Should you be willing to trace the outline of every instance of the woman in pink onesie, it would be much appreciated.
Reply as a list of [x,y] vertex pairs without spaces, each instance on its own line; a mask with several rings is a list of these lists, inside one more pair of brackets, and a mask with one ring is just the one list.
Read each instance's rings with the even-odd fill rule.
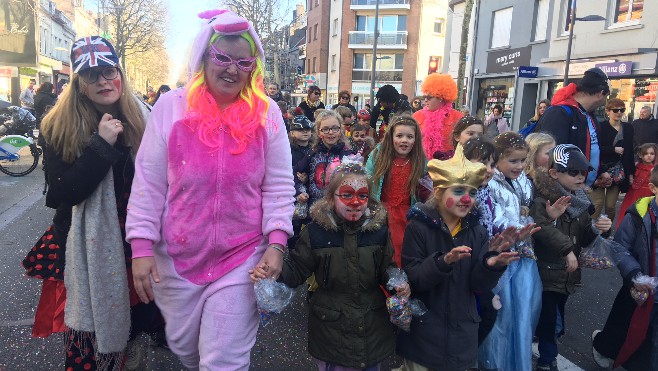
[[126,224],[127,236],[133,247],[133,275],[136,289],[143,302],[155,300],[165,318],[168,345],[189,370],[247,370],[258,327],[258,317],[253,287],[247,271],[258,264],[267,265],[270,276],[276,279],[281,271],[283,250],[292,231],[294,192],[290,152],[284,123],[277,104],[265,95],[263,85],[263,48],[257,35],[247,20],[231,12],[216,10],[199,14],[205,21],[195,40],[189,65],[190,80],[187,86],[162,95],[153,109],[136,160],[136,171]]

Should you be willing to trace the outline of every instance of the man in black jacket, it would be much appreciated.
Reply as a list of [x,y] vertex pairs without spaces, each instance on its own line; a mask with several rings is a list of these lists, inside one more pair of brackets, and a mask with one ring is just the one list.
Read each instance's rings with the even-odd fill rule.
[[[411,107],[408,101],[400,99],[400,94],[394,86],[386,84],[380,87],[376,94],[377,102],[372,111],[371,115],[370,124],[374,131],[375,137],[378,141],[382,139],[386,128],[389,122],[391,114],[397,114],[406,113],[411,114]],[[379,128],[377,127],[379,123]]]
[[547,132],[555,138],[557,144],[573,144],[580,148],[595,170],[588,173],[586,180],[587,186],[592,186],[596,182],[607,181],[603,179],[597,181],[600,165],[600,151],[598,139],[596,132],[596,118],[590,113],[605,103],[607,96],[610,92],[607,76],[600,68],[593,68],[586,71],[583,78],[576,84],[572,83],[556,92],[552,100],[552,105],[541,117],[534,132]]
[[635,149],[645,143],[658,143],[658,120],[655,119],[652,114],[652,109],[650,105],[645,105],[640,109],[639,118],[633,121],[632,124],[634,129],[633,146]]

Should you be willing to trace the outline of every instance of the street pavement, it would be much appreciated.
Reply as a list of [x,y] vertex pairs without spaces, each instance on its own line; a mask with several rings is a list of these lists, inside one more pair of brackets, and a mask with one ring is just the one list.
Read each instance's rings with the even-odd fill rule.
[[[36,240],[50,224],[54,211],[43,206],[45,199],[41,193],[43,186],[43,174],[38,167],[33,173],[21,178],[13,178],[0,173],[0,284],[2,296],[0,302],[0,371],[29,370],[40,371],[63,370],[63,338],[59,334],[46,339],[31,338],[31,327],[36,306],[39,298],[41,281],[25,277],[20,262]],[[561,370],[599,370],[592,360],[590,338],[592,331],[602,327],[621,283],[617,269],[602,271],[583,270],[584,285],[569,300],[566,310],[566,335],[561,338],[560,353],[564,357],[561,361]],[[260,329],[256,343],[252,351],[252,370],[317,370],[306,350],[307,309],[304,288],[300,287],[291,305]],[[155,346],[151,340],[144,336],[143,340],[151,344],[143,370],[177,371],[184,370],[174,355],[166,349]],[[391,357],[384,364],[383,371],[400,365],[399,357]]]

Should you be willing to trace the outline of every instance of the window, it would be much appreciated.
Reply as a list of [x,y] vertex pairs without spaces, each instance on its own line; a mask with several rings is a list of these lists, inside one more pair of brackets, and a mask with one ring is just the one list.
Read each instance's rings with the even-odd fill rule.
[[548,19],[549,4],[549,0],[537,0],[536,3],[534,28],[535,26],[533,41],[541,41],[546,40],[547,25]]
[[316,71],[316,57],[314,57],[313,60],[313,73],[317,72]]
[[[381,81],[402,81],[402,77],[404,54],[378,54],[376,65],[376,80]],[[370,81],[371,78],[373,54],[355,53],[354,55],[353,74],[352,79],[358,81]]]
[[491,48],[496,48],[509,46],[511,30],[513,7],[508,8],[503,9],[493,12],[493,26],[491,42]]
[[317,23],[314,27],[314,36],[313,40],[317,40],[318,29],[318,25]]
[[332,54],[331,63],[331,72],[336,71],[336,54],[334,54],[333,56]]
[[434,31],[432,31],[436,34],[443,34],[444,32],[444,19],[435,19],[434,24]]
[[333,27],[333,36],[337,36],[338,24],[338,18],[336,18],[335,20],[334,18]]
[[614,23],[621,23],[625,22],[636,21],[642,18],[643,6],[644,0],[615,0],[614,17]]
[[315,5],[316,7],[319,6],[319,0],[315,0]]
[[[387,15],[379,17],[379,32],[386,32],[407,31],[407,17],[404,15]],[[374,32],[375,18],[371,16],[357,16],[356,25],[356,31]]]
[[308,3],[308,9],[309,11],[312,10],[313,6],[312,7],[313,3],[313,0],[309,0]]

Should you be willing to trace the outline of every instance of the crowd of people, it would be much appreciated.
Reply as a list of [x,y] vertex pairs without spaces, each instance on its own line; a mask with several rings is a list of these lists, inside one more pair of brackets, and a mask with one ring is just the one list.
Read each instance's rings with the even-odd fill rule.
[[[308,349],[321,371],[380,370],[383,361],[395,353],[403,359],[399,371],[452,370],[558,370],[559,337],[567,331],[566,301],[581,283],[581,270],[590,266],[581,258],[595,245],[606,245],[624,280],[605,324],[592,334],[594,360],[602,367],[623,365],[628,370],[658,370],[658,298],[647,278],[656,277],[657,150],[658,124],[646,109],[633,124],[623,122],[625,102],[609,96],[608,78],[599,68],[586,71],[582,80],[559,89],[551,101],[542,100],[523,134],[512,131],[499,106],[484,121],[454,108],[458,88],[450,76],[431,73],[420,86],[424,96],[409,100],[389,84],[379,88],[373,108],[356,111],[348,91],[339,92],[339,102],[327,109],[321,100],[321,90],[313,85],[297,108],[289,111],[276,84],[264,84],[264,51],[257,33],[245,19],[227,10],[200,13],[203,24],[192,45],[187,85],[173,90],[164,84],[155,95],[151,112],[134,96],[111,43],[98,35],[77,40],[71,50],[73,74],[70,85],[56,101],[49,94],[32,98],[39,110],[46,156],[47,206],[57,210],[52,223],[22,261],[28,275],[44,280],[32,336],[43,337],[64,331],[66,370],[139,370],[136,338],[142,333],[157,334],[188,370],[248,370],[260,319],[253,284],[265,279],[308,288]],[[419,300],[428,310],[398,328],[393,322],[392,301]],[[608,120],[599,124],[591,111],[604,105]],[[395,270],[406,274],[406,282],[388,285]],[[100,44],[108,51],[104,58],[89,58]],[[532,361],[532,341],[538,342],[539,359]],[[626,194],[620,211],[615,208],[620,193]]]

